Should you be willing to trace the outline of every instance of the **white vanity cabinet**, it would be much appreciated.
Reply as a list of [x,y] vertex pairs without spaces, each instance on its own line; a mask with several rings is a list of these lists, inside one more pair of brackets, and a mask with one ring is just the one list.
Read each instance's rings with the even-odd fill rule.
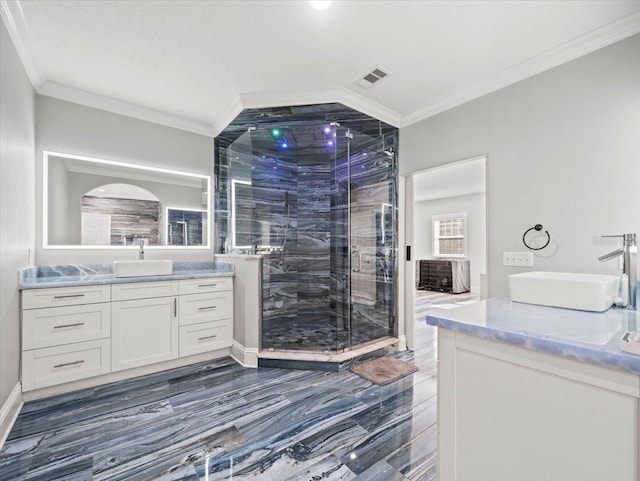
[[[175,360],[231,347],[233,340],[233,279],[229,277],[208,278],[152,282],[117,283],[112,285],[30,289],[22,290],[22,383],[24,392],[46,387],[173,360],[167,367],[175,367]],[[180,365],[187,365],[190,359],[185,359]]]
[[110,344],[111,329],[110,310],[110,286],[86,286],[66,288],[38,289],[23,291],[22,296],[22,385],[24,391],[36,389],[104,374],[111,371]]
[[563,480],[597,481],[601,480],[636,481],[640,478],[640,376],[589,364],[516,346],[441,329],[438,338],[438,389],[439,477],[444,480],[493,481],[520,481]]
[[168,282],[159,282],[120,284],[112,285],[111,321],[112,325],[112,371],[118,371],[178,358],[178,280]]

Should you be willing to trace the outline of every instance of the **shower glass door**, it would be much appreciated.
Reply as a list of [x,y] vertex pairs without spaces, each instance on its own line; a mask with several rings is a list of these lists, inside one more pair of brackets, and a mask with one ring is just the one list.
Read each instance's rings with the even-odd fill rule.
[[394,280],[396,273],[396,227],[397,223],[396,160],[392,146],[396,143],[381,136],[370,136],[354,130],[339,129],[337,133],[339,147],[336,152],[336,163],[332,209],[336,231],[332,261],[332,272],[335,276],[337,350],[343,350],[396,334]]

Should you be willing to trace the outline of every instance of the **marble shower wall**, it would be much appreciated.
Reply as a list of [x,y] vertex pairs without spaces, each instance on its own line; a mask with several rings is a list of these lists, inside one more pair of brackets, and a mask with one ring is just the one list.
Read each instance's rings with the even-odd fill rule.
[[[260,221],[269,223],[270,245],[279,248],[274,252],[265,256],[263,263],[263,331],[273,330],[286,332],[289,325],[307,323],[328,323],[330,298],[329,294],[330,224],[330,197],[327,190],[332,178],[331,157],[326,151],[314,152],[297,152],[295,162],[282,160],[273,168],[267,156],[260,156],[254,170],[256,214]],[[308,340],[302,336],[290,336],[285,342],[295,349],[305,348]],[[263,342],[263,348],[276,347],[268,342]],[[268,163],[266,170],[259,166]]]

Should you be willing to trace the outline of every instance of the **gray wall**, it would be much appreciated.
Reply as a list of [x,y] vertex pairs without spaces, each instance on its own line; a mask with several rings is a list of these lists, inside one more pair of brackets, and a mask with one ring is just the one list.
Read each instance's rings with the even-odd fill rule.
[[552,245],[534,258],[535,269],[543,270],[602,273],[619,273],[616,262],[598,263],[595,257],[614,248],[597,240],[599,235],[640,231],[640,100],[640,34],[428,119],[401,129],[400,171],[404,175],[438,165],[487,154],[488,261],[489,295],[508,293],[507,276],[525,269],[502,267],[502,251],[526,251],[521,241],[523,231],[537,223],[543,224],[553,238]]
[[[117,259],[135,259],[134,248],[81,250],[75,249],[42,249],[42,154],[43,150],[80,155],[190,172],[212,176],[213,156],[213,138],[184,131],[43,96],[36,95],[36,181],[38,186],[36,200],[36,227],[37,231],[36,264],[48,264],[94,262],[110,262]],[[213,247],[206,249],[197,248],[185,249],[150,249],[146,251],[148,258],[168,258],[176,260],[213,260]]]
[[415,260],[433,258],[433,229],[432,216],[436,215],[466,212],[467,216],[466,236],[467,240],[467,256],[470,260],[471,284],[472,291],[479,292],[480,288],[480,274],[486,273],[486,216],[485,193],[467,195],[419,202],[415,203],[414,218]]
[[34,246],[35,207],[34,202],[34,108],[35,94],[4,24],[0,20],[0,406],[2,406],[19,380],[20,341],[19,336],[19,294],[17,286],[17,270],[30,264],[30,255]]

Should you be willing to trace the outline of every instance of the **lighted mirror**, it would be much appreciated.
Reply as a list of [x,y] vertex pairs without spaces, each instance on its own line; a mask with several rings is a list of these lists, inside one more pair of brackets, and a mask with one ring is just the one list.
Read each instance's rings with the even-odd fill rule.
[[210,176],[61,153],[44,152],[43,163],[43,246],[59,248],[109,248],[138,245],[141,240],[148,247],[209,248],[210,222],[209,196],[211,181]]

